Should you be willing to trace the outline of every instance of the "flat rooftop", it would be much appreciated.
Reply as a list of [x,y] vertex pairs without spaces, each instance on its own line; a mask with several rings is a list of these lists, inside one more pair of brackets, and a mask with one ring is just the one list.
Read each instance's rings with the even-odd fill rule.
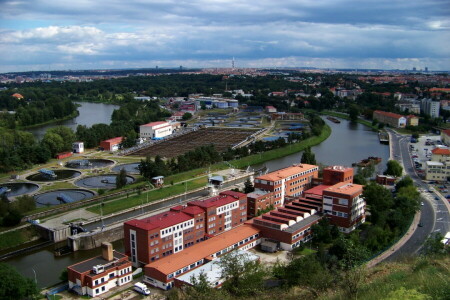
[[[97,265],[103,265],[114,262],[114,261],[127,257],[126,255],[121,253],[114,250],[113,253],[113,259],[112,261],[108,261],[104,259],[101,255],[98,256],[81,262],[70,266],[68,267],[70,268],[77,272],[82,273],[92,270],[93,267]],[[112,264],[111,267],[115,266],[116,265]]]

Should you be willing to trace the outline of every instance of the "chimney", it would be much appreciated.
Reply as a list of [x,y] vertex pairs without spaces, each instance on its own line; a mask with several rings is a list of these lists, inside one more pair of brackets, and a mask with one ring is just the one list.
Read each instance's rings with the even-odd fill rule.
[[107,261],[112,261],[113,259],[113,247],[111,243],[107,242],[103,242],[102,245],[102,257]]

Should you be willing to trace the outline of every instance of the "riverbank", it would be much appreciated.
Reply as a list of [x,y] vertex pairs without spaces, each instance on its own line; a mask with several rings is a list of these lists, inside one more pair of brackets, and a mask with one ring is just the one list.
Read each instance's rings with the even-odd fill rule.
[[37,124],[35,124],[27,126],[20,126],[16,129],[21,130],[25,130],[32,129],[43,126],[52,124],[69,120],[75,118],[79,116],[79,111],[77,110],[71,114],[63,118],[50,120],[49,121]]
[[[349,116],[347,114],[331,111],[322,111],[318,113],[322,115],[327,115],[344,119],[349,120],[350,120]],[[371,129],[375,131],[379,131],[379,130],[378,126],[375,126],[370,122],[369,121],[358,118],[358,119],[356,122],[364,125],[371,128]]]

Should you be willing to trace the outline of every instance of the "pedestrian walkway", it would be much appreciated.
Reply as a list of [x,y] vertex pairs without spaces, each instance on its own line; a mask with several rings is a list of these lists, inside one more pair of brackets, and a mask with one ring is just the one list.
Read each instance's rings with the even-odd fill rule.
[[412,223],[411,224],[407,231],[403,236],[402,238],[389,248],[385,251],[373,259],[368,262],[366,266],[367,268],[371,268],[383,261],[404,245],[411,237],[415,231],[420,221],[421,213],[422,212],[418,211],[415,216]]

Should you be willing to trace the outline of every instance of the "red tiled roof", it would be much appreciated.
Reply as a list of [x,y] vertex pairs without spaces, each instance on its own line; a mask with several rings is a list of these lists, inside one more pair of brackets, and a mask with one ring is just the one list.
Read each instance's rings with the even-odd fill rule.
[[146,124],[140,126],[145,126],[152,127],[158,125],[164,124],[168,122],[162,121],[156,121],[158,122],[153,122]]
[[331,192],[348,195],[351,195],[358,192],[362,192],[363,186],[358,184],[348,183],[344,182],[340,182],[324,190],[324,191]]
[[250,225],[241,225],[219,235],[213,237],[205,241],[187,248],[182,251],[146,265],[144,269],[153,268],[164,274],[170,274],[192,263],[204,258],[230,246],[246,238],[259,233],[260,231]]
[[376,110],[375,112],[374,110],[374,115],[375,113],[379,114],[398,119],[402,117],[404,117],[404,116],[397,114],[389,112],[379,111],[381,110]]
[[304,193],[307,194],[311,194],[318,195],[322,196],[324,190],[330,187],[330,185],[319,185],[317,186],[312,188],[305,191]]
[[230,190],[226,191],[220,192],[220,195],[228,195],[233,197],[237,199],[245,196],[246,194],[243,193]]
[[11,96],[16,98],[19,99],[23,99],[24,98],[21,94],[17,93],[15,93]]
[[105,140],[102,142],[114,143],[118,143],[122,142],[123,138],[124,137],[114,137],[116,138],[107,139],[109,140]]
[[273,181],[277,181],[281,179],[286,178],[295,174],[296,174],[313,169],[318,167],[316,165],[304,164],[298,164],[300,165],[296,165],[278,170],[258,177],[257,178],[261,180]]
[[433,154],[440,155],[450,155],[450,151],[449,149],[437,148],[436,148],[431,151]]
[[166,228],[192,219],[192,217],[182,212],[174,211],[164,212],[141,220],[133,219],[124,223],[138,228],[146,230],[151,230],[157,228]]
[[447,130],[442,130],[442,132],[448,136],[450,136],[450,129],[445,129]]
[[192,201],[188,202],[188,205],[193,205],[205,208],[213,207],[217,207],[221,206],[237,201],[237,199],[231,196],[227,195],[219,195],[208,199]]

